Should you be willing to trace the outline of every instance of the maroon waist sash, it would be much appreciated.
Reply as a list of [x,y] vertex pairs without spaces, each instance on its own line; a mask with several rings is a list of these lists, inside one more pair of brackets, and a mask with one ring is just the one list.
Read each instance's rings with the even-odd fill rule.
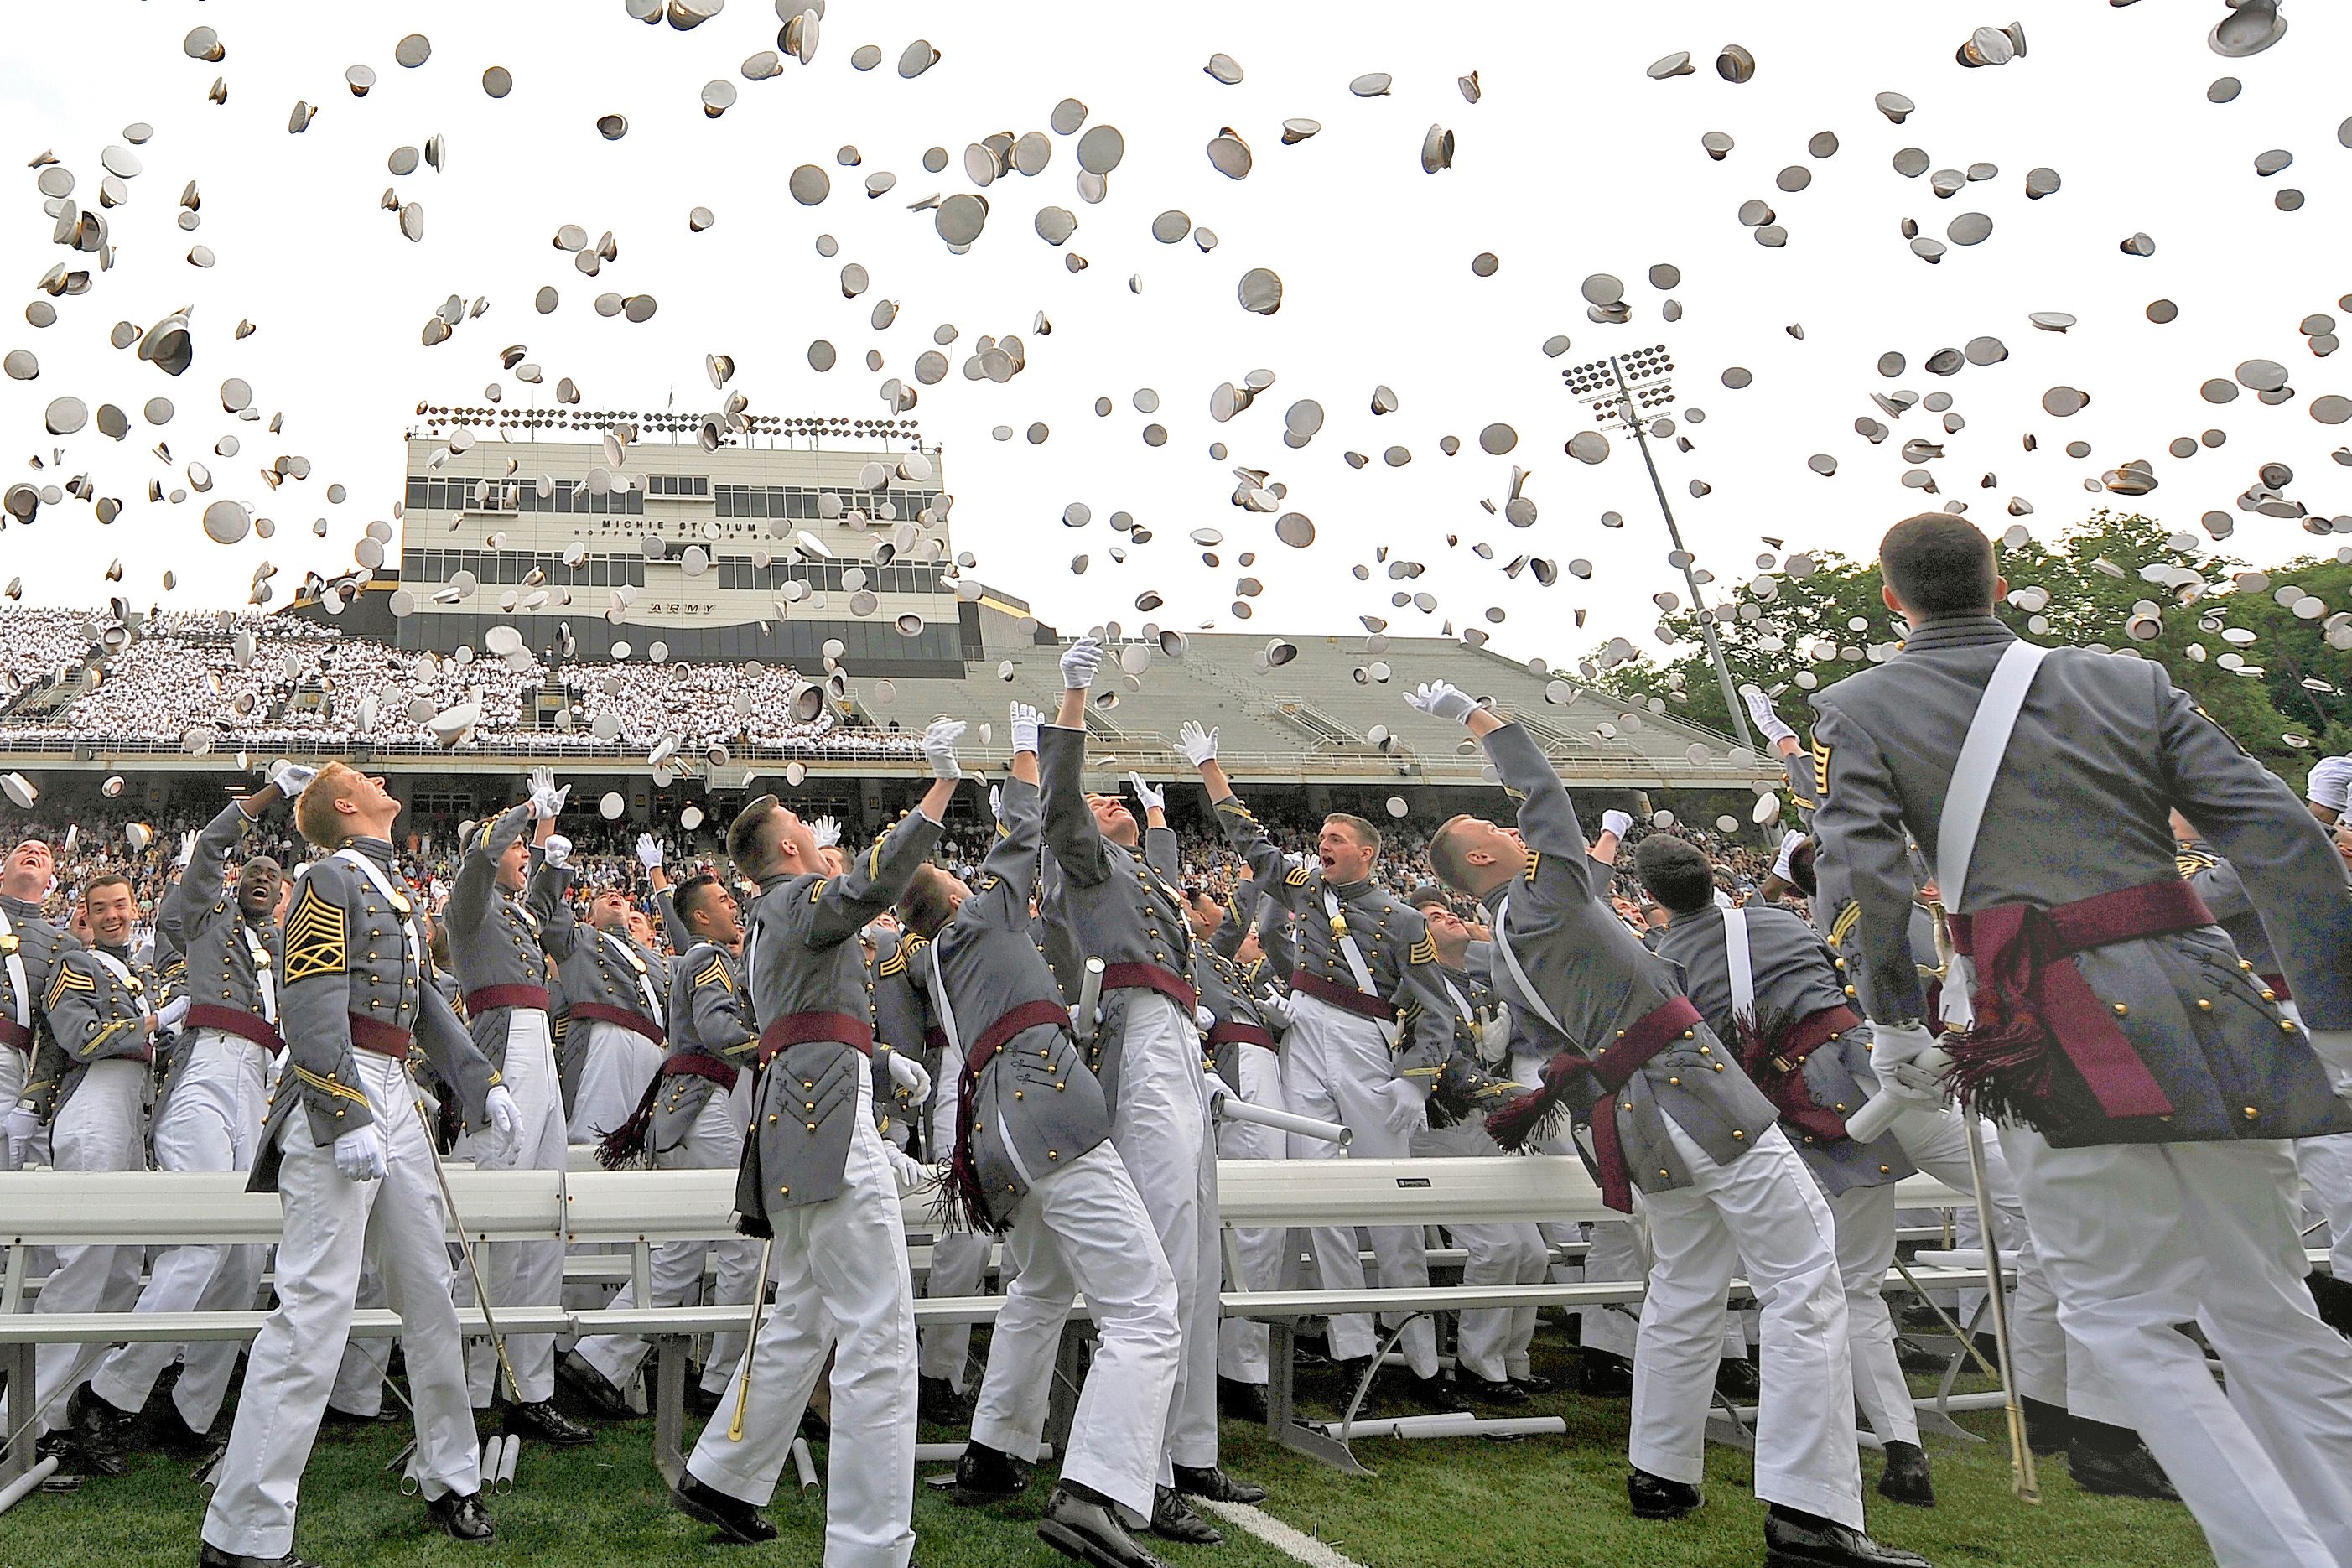
[[971,1145],[979,1077],[1007,1043],[1029,1028],[1050,1025],[1066,1032],[1070,1026],[1069,1012],[1058,1003],[1041,999],[1022,1003],[991,1023],[971,1045],[957,1085],[958,1109],[955,1142],[943,1184],[943,1198],[950,1211],[975,1232],[1000,1232],[1002,1228],[991,1219]]
[[1268,1050],[1279,1050],[1270,1032],[1256,1025],[1238,1020],[1221,1020],[1211,1026],[1206,1037],[1207,1044],[1213,1047],[1232,1042],[1254,1045]]
[[191,1006],[185,1021],[189,1030],[211,1029],[232,1035],[262,1047],[274,1057],[283,1049],[283,1042],[278,1031],[265,1019],[240,1010],[214,1004],[195,1004]]
[[508,984],[486,986],[463,994],[462,1002],[467,1017],[478,1017],[489,1011],[499,1008],[517,1008],[547,1011],[549,1006],[549,994],[545,987],[525,984]]
[[17,1024],[12,1019],[0,1019],[0,1046],[29,1053],[33,1044],[32,1031],[26,1026]]
[[1962,1100],[2031,1118],[2051,1107],[2058,1055],[2078,1074],[2103,1115],[2114,1119],[2168,1115],[2174,1108],[2105,1005],[2099,1000],[2071,959],[2075,953],[2113,943],[2185,931],[2213,923],[2210,910],[2189,882],[2168,879],[2053,907],[2010,904],[1950,917],[1955,951],[1971,957],[1976,971],[1975,1023],[1967,1033],[1944,1037]]
[[658,1045],[666,1043],[666,1032],[661,1025],[631,1009],[604,1004],[582,1002],[572,1004],[568,1011],[573,1020],[586,1019],[609,1023],[628,1029]]
[[1394,1007],[1384,999],[1366,994],[1350,986],[1341,985],[1300,968],[1294,973],[1291,984],[1294,993],[1306,994],[1356,1015],[1381,1021],[1393,1021],[1397,1016]]
[[353,1013],[348,1015],[351,1037],[355,1047],[381,1055],[405,1060],[413,1036],[412,1031],[364,1015]]
[[1106,994],[1121,988],[1142,988],[1155,991],[1172,998],[1189,1014],[1198,1004],[1198,990],[1171,971],[1154,963],[1135,962],[1114,963],[1106,966],[1100,990]]
[[1688,998],[1677,995],[1636,1021],[1586,1065],[1606,1090],[1591,1114],[1594,1154],[1605,1205],[1621,1212],[1632,1212],[1632,1182],[1616,1125],[1616,1094],[1642,1067],[1679,1039],[1690,1037],[1703,1017]]
[[2293,1001],[2292,991],[2284,973],[2266,973],[2260,976],[2263,985],[2273,993],[2279,1001]]
[[661,1078],[685,1076],[699,1077],[718,1084],[724,1090],[732,1091],[739,1076],[739,1069],[717,1058],[697,1051],[678,1051],[666,1058],[657,1074]]
[[777,1054],[798,1044],[814,1041],[831,1041],[851,1046],[862,1054],[870,1056],[874,1033],[869,1022],[839,1013],[813,1011],[789,1015],[767,1026],[761,1033],[757,1061],[762,1068]]
[[1863,1022],[1852,1009],[1840,1005],[1803,1017],[1783,1027],[1769,1041],[1749,1030],[1742,1018],[1742,1059],[1752,1079],[1786,1121],[1819,1139],[1840,1140],[1848,1136],[1843,1117],[1836,1111],[1815,1101],[1802,1073],[1803,1062],[1816,1048]]

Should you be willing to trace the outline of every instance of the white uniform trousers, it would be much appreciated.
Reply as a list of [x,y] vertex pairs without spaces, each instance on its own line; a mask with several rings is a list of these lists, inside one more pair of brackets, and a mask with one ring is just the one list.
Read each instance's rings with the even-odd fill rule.
[[2352,1284],[2352,1132],[2303,1140],[2295,1144],[2297,1165],[2308,1191],[2307,1205],[2326,1225],[2330,1272],[2338,1279]]
[[1138,989],[1128,992],[1117,1106],[1113,1108],[1111,1139],[1141,1198],[1174,1279],[1183,1353],[1165,1425],[1170,1463],[1203,1468],[1217,1464],[1217,1422],[1214,1384],[1222,1273],[1214,1160],[1211,1152],[1209,1097],[1200,1035],[1192,1013],[1162,994]]
[[[166,1172],[248,1171],[263,1123],[272,1062],[266,1047],[224,1031],[205,1029],[195,1032],[184,1047],[187,1056],[152,1131],[156,1166]],[[110,1352],[91,1380],[93,1391],[111,1406],[135,1413],[142,1408],[160,1373],[179,1355],[185,1363],[173,1394],[179,1415],[191,1431],[204,1434],[217,1415],[241,1346],[235,1341],[196,1341],[184,1346],[166,1342],[129,1342]],[[250,1310],[255,1303],[268,1248],[259,1246],[172,1247],[157,1255],[136,1305],[141,1312]]]
[[[1288,1144],[1288,1158],[1402,1158],[1411,1154],[1411,1130],[1398,1131],[1387,1120],[1392,1109],[1385,1089],[1393,1078],[1392,1055],[1377,1022],[1304,994],[1296,994],[1281,1058],[1285,1099],[1293,1112],[1348,1126],[1354,1137],[1349,1147],[1293,1136]],[[1418,1227],[1368,1226],[1383,1289],[1423,1288],[1429,1283],[1423,1236]],[[1360,1289],[1365,1281],[1354,1230],[1326,1227],[1308,1232],[1318,1276],[1324,1289]],[[1369,1356],[1376,1347],[1370,1317],[1363,1313],[1332,1316],[1328,1335],[1331,1354],[1341,1361]],[[1424,1315],[1410,1321],[1400,1345],[1415,1376],[1434,1376],[1437,1364],[1433,1323]]]
[[1894,1186],[1855,1186],[1837,1194],[1824,1194],[1834,1221],[1837,1263],[1845,1299],[1851,1367],[1856,1398],[1872,1429],[1883,1442],[1919,1443],[1916,1410],[1895,1351],[1895,1326],[1883,1298],[1884,1280],[1895,1253],[1897,1222]]
[[1756,1438],[1754,1494],[1762,1500],[1823,1516],[1857,1530],[1864,1524],[1844,1296],[1838,1279],[1833,1221],[1819,1188],[1778,1126],[1767,1129],[1730,1164],[1718,1164],[1669,1117],[1663,1120],[1667,1137],[1690,1171],[1691,1185],[1641,1195],[1654,1256],[1634,1359],[1630,1458],[1634,1467],[1694,1486],[1703,1479],[1705,1427],[1722,1340],[1722,1323],[1730,1279],[1742,1268],[1761,1306],[1761,1393]]
[[[717,1253],[715,1305],[749,1304],[757,1287],[761,1242],[732,1232],[722,1237],[662,1244],[653,1249],[649,1271],[654,1305],[660,1307],[684,1305],[699,1298],[706,1259]],[[733,1169],[740,1161],[753,1077],[747,1067],[730,1091],[711,1094],[678,1147],[653,1158],[657,1169]],[[626,1390],[638,1373],[651,1343],[635,1333],[582,1337],[574,1349],[617,1389]],[[716,1394],[730,1381],[747,1339],[740,1331],[716,1334],[700,1381],[704,1390]],[[633,1280],[624,1283],[611,1304],[615,1310],[635,1306]]]
[[[1216,1375],[1240,1383],[1265,1385],[1269,1382],[1269,1330],[1266,1324],[1237,1318],[1223,1320],[1219,1326]],[[1272,1290],[1280,1286],[1286,1229],[1276,1226],[1250,1226],[1234,1228],[1231,1237],[1239,1258],[1240,1278],[1232,1283],[1236,1290]],[[1243,1099],[1271,1109],[1289,1109],[1282,1092],[1279,1054],[1247,1042],[1238,1046],[1237,1072]],[[1219,1121],[1213,1129],[1219,1158],[1236,1160],[1278,1160],[1286,1156],[1287,1137],[1282,1131],[1245,1122]]]
[[1084,1295],[1098,1338],[1081,1391],[1060,1476],[1103,1493],[1142,1520],[1150,1518],[1155,1485],[1166,1479],[1160,1436],[1173,1394],[1182,1352],[1175,1278],[1151,1235],[1150,1217],[1129,1173],[1112,1147],[1099,1145],[1033,1184],[1016,1208],[1004,1247],[1021,1266],[998,1318],[971,1426],[972,1440],[1030,1461],[1037,1458],[1062,1330],[1075,1295]]
[[[546,1013],[536,1009],[510,1009],[502,1081],[515,1100],[521,1122],[515,1142],[504,1149],[504,1168],[564,1171],[567,1159],[562,1107]],[[476,1253],[494,1306],[549,1306],[562,1303],[563,1243],[551,1240],[480,1244]],[[554,1338],[551,1334],[507,1335],[506,1347],[523,1404],[548,1401],[554,1393]],[[496,1343],[486,1335],[469,1342],[467,1352],[467,1383],[475,1407],[485,1408],[512,1394],[499,1366]],[[498,1148],[497,1133],[485,1130],[461,1135],[455,1148],[456,1158],[490,1163],[485,1149]],[[456,1298],[461,1306],[474,1302],[473,1271],[460,1262],[455,1276]]]
[[[898,1188],[873,1117],[871,1073],[857,1071],[858,1099],[842,1193],[824,1202],[772,1210],[773,1301],[688,1461],[695,1479],[756,1507],[771,1500],[817,1377],[833,1352],[824,1568],[906,1568],[915,1540],[910,1522],[917,1418],[916,1335]],[[727,1436],[747,1378],[750,1391],[741,1440]]]
[[572,1143],[592,1143],[622,1126],[636,1110],[646,1089],[658,1073],[667,1054],[664,1047],[635,1030],[606,1020],[572,1017],[569,1032],[581,1035],[573,1047],[581,1054],[567,1137]]
[[[2221,1568],[2288,1564],[2321,1568],[2352,1565],[2352,1346],[2319,1321],[2305,1282],[2307,1262],[2294,1215],[2297,1181],[2291,1143],[2277,1142],[2117,1144],[2056,1150],[2030,1130],[2003,1128],[2000,1134],[2069,1336],[2098,1365],[2135,1427],[2195,1515]],[[2224,1398],[2196,1344],[2175,1328],[2193,1318],[2220,1355],[2230,1386]]]
[[[1444,1226],[1454,1243],[1467,1253],[1463,1273],[1465,1285],[1544,1283],[1549,1272],[1549,1254],[1535,1224],[1454,1224]],[[1465,1310],[1459,1316],[1455,1359],[1464,1370],[1490,1383],[1529,1373],[1528,1354],[1538,1320],[1535,1308],[1500,1310]],[[1428,1129],[1412,1135],[1412,1152],[1419,1157],[1501,1157],[1504,1152],[1486,1132],[1482,1121],[1473,1116],[1444,1129]]]
[[[373,1417],[380,1414],[383,1404],[384,1380],[395,1338],[349,1339],[327,1401],[330,1408],[350,1415]],[[362,1310],[381,1309],[386,1304],[381,1274],[372,1260],[363,1260],[354,1293],[354,1306]]]
[[[145,1062],[110,1058],[91,1063],[51,1125],[53,1165],[59,1172],[119,1172],[145,1170],[142,1098],[149,1068]],[[36,1311],[80,1313],[130,1311],[138,1300],[144,1257],[140,1247],[58,1247],[55,1267],[37,1300]],[[40,1346],[36,1358],[37,1395],[42,1404],[41,1430],[49,1432],[65,1426],[68,1391],[98,1367],[103,1346],[69,1343]]]
[[462,1368],[444,1211],[424,1126],[415,1109],[419,1092],[400,1060],[362,1050],[354,1053],[359,1082],[384,1142],[388,1175],[377,1182],[352,1182],[339,1173],[331,1143],[313,1142],[307,1113],[298,1107],[282,1124],[279,1185],[284,1216],[275,1273],[278,1302],[253,1342],[230,1439],[202,1528],[203,1540],[223,1552],[274,1560],[292,1550],[299,1483],[348,1335],[363,1252],[380,1268],[388,1303],[401,1317],[418,1450],[410,1467],[425,1499],[479,1490],[478,1451]]
[[[992,1242],[988,1237],[963,1230],[943,1230],[935,1235],[923,1294],[928,1299],[982,1295]],[[968,1380],[971,1324],[960,1323],[929,1325],[920,1330],[919,1374],[946,1381],[961,1393]],[[960,1050],[941,1049],[932,1076],[936,1090],[929,1109],[929,1149],[934,1164],[946,1159],[954,1147],[957,1135],[958,1091],[964,1058]]]

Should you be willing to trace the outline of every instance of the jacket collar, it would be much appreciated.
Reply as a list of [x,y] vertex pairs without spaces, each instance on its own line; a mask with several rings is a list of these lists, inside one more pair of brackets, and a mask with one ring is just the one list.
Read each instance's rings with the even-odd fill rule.
[[394,847],[388,839],[372,837],[356,837],[347,841],[347,847],[357,850],[383,869],[390,870],[394,863]]
[[2002,646],[2018,640],[2015,634],[1995,616],[1989,612],[1938,619],[1915,630],[1905,639],[1900,651],[1905,654],[1945,648]]

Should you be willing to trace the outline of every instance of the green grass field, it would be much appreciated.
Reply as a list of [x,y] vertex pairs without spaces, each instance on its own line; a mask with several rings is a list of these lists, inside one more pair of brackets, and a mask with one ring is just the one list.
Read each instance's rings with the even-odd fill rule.
[[[1380,1475],[1353,1480],[1270,1444],[1263,1429],[1227,1422],[1223,1434],[1227,1467],[1273,1489],[1265,1510],[1370,1568],[1520,1568],[1536,1563],[1609,1564],[1611,1568],[1731,1568],[1760,1563],[1763,1509],[1748,1491],[1753,1467],[1744,1452],[1711,1445],[1705,1509],[1684,1521],[1648,1524],[1630,1518],[1623,1491],[1626,1403],[1551,1394],[1531,1411],[1565,1417],[1566,1437],[1362,1442],[1357,1451]],[[514,1493],[490,1500],[499,1539],[483,1548],[446,1541],[382,1469],[406,1439],[404,1426],[323,1438],[306,1475],[298,1550],[328,1567],[546,1564],[594,1568],[714,1563],[814,1563],[822,1552],[822,1501],[783,1491],[770,1510],[783,1532],[774,1546],[749,1551],[709,1545],[709,1531],[668,1510],[650,1457],[650,1424],[608,1427],[594,1447],[566,1452],[527,1447]],[[2094,1498],[2074,1489],[2062,1458],[2044,1462],[2041,1507],[2015,1502],[1996,1415],[1966,1417],[1985,1444],[1929,1440],[1940,1506],[1931,1511],[1902,1508],[1875,1498],[1876,1455],[1862,1459],[1873,1533],[1945,1565],[1997,1563],[2054,1568],[2140,1568],[2210,1562],[2200,1533],[2181,1506]],[[0,1520],[0,1568],[186,1568],[194,1562],[204,1497],[183,1462],[142,1455],[126,1477],[30,1498]],[[925,1568],[1042,1568],[1066,1563],[1033,1534],[1047,1488],[1042,1477],[1023,1500],[1000,1510],[968,1511],[919,1487],[916,1561]],[[1230,1528],[1223,1547],[1155,1546],[1177,1568],[1287,1568],[1291,1558]],[[1549,1320],[1537,1338],[1537,1370],[1559,1377],[1572,1372],[1572,1353]]]

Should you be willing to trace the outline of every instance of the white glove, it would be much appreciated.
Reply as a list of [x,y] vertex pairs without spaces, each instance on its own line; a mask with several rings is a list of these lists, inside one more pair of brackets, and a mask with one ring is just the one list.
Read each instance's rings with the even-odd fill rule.
[[1036,708],[1016,700],[1010,705],[1009,726],[1014,752],[1027,752],[1034,753],[1038,751],[1042,716]]
[[990,791],[990,810],[992,818],[1000,822],[1003,819],[1001,786],[992,784]]
[[1218,728],[1204,730],[1195,721],[1186,720],[1180,727],[1178,741],[1179,748],[1195,768],[1218,757]]
[[2338,1098],[2352,1100],[2352,1029],[2306,1029],[2304,1033],[2327,1069]]
[[561,835],[551,835],[545,843],[544,850],[548,865],[560,869],[567,868],[572,846],[568,838]]
[[486,1096],[485,1117],[490,1130],[498,1135],[499,1143],[492,1154],[492,1164],[501,1167],[510,1166],[518,1162],[521,1152],[520,1134],[521,1121],[519,1109],[509,1090],[503,1084],[492,1086]]
[[1378,1090],[1384,1103],[1383,1119],[1390,1131],[1404,1137],[1427,1127],[1426,1095],[1412,1079],[1393,1079]]
[[935,779],[949,781],[960,780],[963,775],[954,754],[954,745],[966,731],[965,722],[951,719],[937,719],[929,725],[922,738],[921,750]]
[[1778,717],[1769,697],[1760,688],[1751,685],[1742,689],[1741,693],[1752,723],[1768,741],[1776,743],[1783,739],[1795,740],[1793,729]]
[[660,843],[648,833],[641,833],[636,839],[635,848],[636,858],[642,866],[649,870],[663,866],[665,858],[665,852]]
[[911,1104],[919,1106],[929,1102],[933,1087],[932,1080],[926,1069],[908,1054],[893,1049],[887,1053],[887,1067],[891,1082],[899,1089],[905,1090]]
[[842,829],[838,820],[828,815],[814,820],[810,825],[814,843],[818,848],[835,847],[840,843]]
[[365,1182],[383,1179],[388,1172],[383,1141],[377,1126],[371,1123],[339,1135],[333,1142],[334,1158],[340,1173],[350,1182]]
[[1277,994],[1267,994],[1252,997],[1262,1016],[1286,1028],[1292,1021],[1288,999]]
[[1059,661],[1066,690],[1084,690],[1092,685],[1103,659],[1104,648],[1099,640],[1090,636],[1081,637],[1064,651]]
[[297,799],[316,775],[316,769],[288,762],[277,773],[272,780],[283,796],[289,800]]
[[1629,813],[1620,810],[1604,811],[1601,820],[1602,830],[1605,834],[1613,835],[1622,839],[1632,825],[1632,818]]
[[900,1197],[905,1198],[940,1184],[943,1173],[941,1168],[924,1164],[908,1155],[886,1140],[884,1145],[886,1156],[891,1165]]
[[1479,705],[1469,694],[1445,681],[1425,682],[1405,696],[1405,700],[1412,708],[1441,720],[1465,721]]
[[157,1032],[169,1034],[177,1030],[189,1014],[193,1004],[193,994],[184,993],[163,1005],[157,1012]]
[[1165,802],[1165,790],[1153,788],[1139,773],[1129,772],[1129,778],[1130,786],[1145,810],[1164,809]]
[[1808,833],[1801,829],[1791,829],[1785,834],[1770,874],[1785,881],[1793,882],[1792,855],[1795,849],[1809,839]]
[[1890,1025],[1873,1021],[1870,1065],[1885,1093],[1919,1103],[1934,1103],[1941,1097],[1943,1074],[1949,1065],[1949,1057],[1938,1048],[1926,1026],[1916,1022]]
[[1205,1033],[1213,1027],[1217,1020],[1213,1013],[1205,1007],[1195,1005],[1194,1016],[1196,1026],[1202,1032]]
[[2306,800],[2343,813],[2347,805],[2347,792],[2352,792],[2352,757],[2339,756],[2321,759],[2310,769],[2305,790]]
[[179,849],[174,864],[181,868],[184,868],[192,863],[196,846],[197,835],[194,830],[184,832],[181,837]]
[[7,1165],[10,1170],[21,1170],[28,1159],[31,1145],[40,1131],[37,1116],[30,1106],[20,1104],[9,1110],[5,1121]]
[[557,788],[552,770],[542,767],[531,769],[527,775],[529,785],[529,801],[533,820],[549,820],[560,816],[569,794],[569,786]]

